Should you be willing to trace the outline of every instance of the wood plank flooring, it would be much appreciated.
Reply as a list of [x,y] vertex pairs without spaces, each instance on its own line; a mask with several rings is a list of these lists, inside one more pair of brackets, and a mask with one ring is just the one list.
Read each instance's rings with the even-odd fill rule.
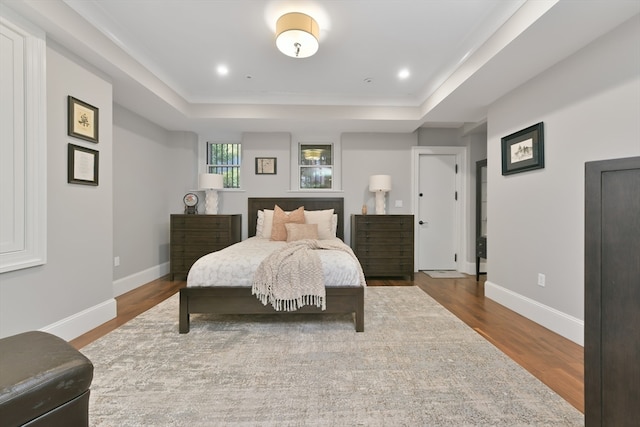
[[[473,275],[463,279],[434,279],[423,273],[416,273],[414,281],[386,279],[367,279],[368,286],[399,286],[416,285],[481,335],[579,410],[584,414],[583,348],[568,340],[484,297],[484,275],[478,283]],[[171,281],[166,276],[116,298],[117,302],[117,317],[95,329],[71,341],[72,345],[79,349],[113,330],[169,297],[187,284],[183,281]]]

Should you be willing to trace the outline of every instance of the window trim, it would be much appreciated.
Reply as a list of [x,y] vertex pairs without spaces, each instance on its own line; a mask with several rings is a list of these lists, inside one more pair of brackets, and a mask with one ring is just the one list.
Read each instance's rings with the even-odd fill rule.
[[0,273],[12,271],[47,264],[47,180],[46,85],[46,37],[45,32],[4,7],[0,19],[3,29],[13,33],[12,39],[24,46],[22,57],[14,59],[22,69],[20,75],[23,85],[13,100],[13,110],[17,120],[23,122],[12,136],[16,154],[22,155],[22,161],[14,160],[13,187],[16,196],[13,204],[14,212],[12,223],[3,225],[12,228],[14,236],[22,236],[24,240],[17,247],[0,253]]

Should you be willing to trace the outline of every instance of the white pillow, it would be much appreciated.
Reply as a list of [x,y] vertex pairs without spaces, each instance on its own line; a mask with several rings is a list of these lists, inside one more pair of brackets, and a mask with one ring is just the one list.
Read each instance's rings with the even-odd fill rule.
[[334,209],[327,209],[329,210],[304,211],[305,219],[305,224],[318,224],[318,239],[331,239],[335,237],[335,234],[333,224]]
[[[256,228],[256,236],[270,239],[271,237],[273,218],[273,210],[266,209],[264,210],[259,210]],[[331,227],[328,236],[323,232],[320,239],[334,238],[337,234],[338,216],[337,214],[331,214]],[[327,214],[326,213],[318,214],[312,213],[308,216],[314,217],[316,220],[318,216],[325,220],[327,219],[322,216]],[[307,213],[314,212],[325,212],[323,211],[305,211],[305,221],[310,224]],[[334,210],[326,210],[328,212]]]
[[335,237],[336,237],[337,233],[338,220],[338,216],[337,214],[333,214],[332,219],[332,230],[331,228],[332,236]]
[[262,234],[258,236],[265,238],[270,239],[271,239],[274,210],[264,209],[264,221],[262,230]]
[[262,237],[263,233],[264,221],[264,212],[260,209],[257,213],[256,233],[255,236],[258,237]]

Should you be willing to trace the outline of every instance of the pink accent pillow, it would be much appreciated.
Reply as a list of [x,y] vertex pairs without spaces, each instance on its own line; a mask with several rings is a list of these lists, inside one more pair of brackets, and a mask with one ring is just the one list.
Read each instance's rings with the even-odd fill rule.
[[285,227],[286,223],[305,224],[304,207],[302,206],[295,210],[288,213],[283,211],[277,204],[274,209],[273,223],[272,226],[271,240],[278,241],[287,241],[287,231]]
[[318,224],[307,224],[285,223],[285,227],[287,232],[287,242],[306,239],[318,239]]

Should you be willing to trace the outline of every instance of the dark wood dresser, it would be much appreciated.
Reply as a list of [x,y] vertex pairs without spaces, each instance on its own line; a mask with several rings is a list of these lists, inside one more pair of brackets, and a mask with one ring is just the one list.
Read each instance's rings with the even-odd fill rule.
[[193,263],[199,258],[207,254],[224,248],[240,241],[241,237],[241,215],[196,215],[172,214],[170,218],[170,279],[174,280],[176,275],[186,276]]
[[373,277],[378,276],[409,276],[412,281],[414,277],[414,215],[351,215],[351,246],[362,266],[365,276]]

